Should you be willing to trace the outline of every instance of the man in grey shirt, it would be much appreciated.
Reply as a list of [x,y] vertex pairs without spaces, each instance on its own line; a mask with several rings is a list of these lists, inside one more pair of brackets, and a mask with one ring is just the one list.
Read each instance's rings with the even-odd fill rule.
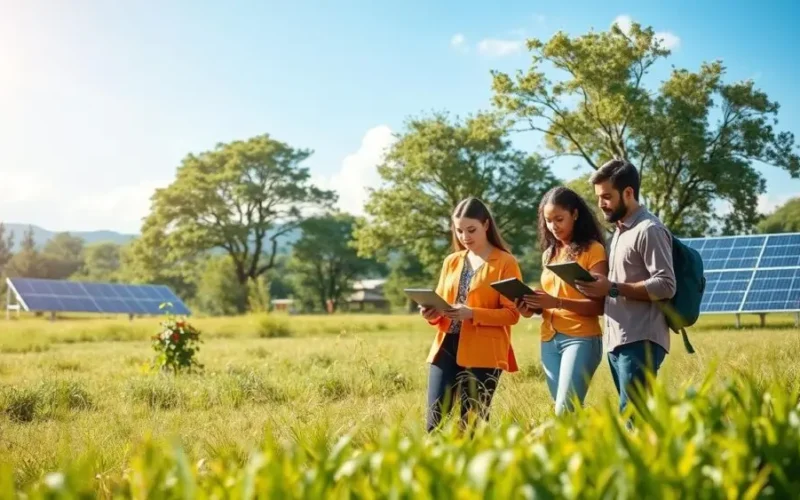
[[606,220],[617,225],[608,249],[609,277],[596,275],[597,281],[579,284],[579,291],[590,297],[605,297],[604,334],[612,376],[620,398],[619,409],[623,412],[629,400],[636,403],[636,389],[648,389],[648,374],[655,377],[670,347],[670,332],[664,315],[655,302],[673,298],[676,287],[672,258],[672,236],[660,220],[639,203],[640,181],[638,171],[631,163],[621,160],[611,160],[594,173],[591,179]]

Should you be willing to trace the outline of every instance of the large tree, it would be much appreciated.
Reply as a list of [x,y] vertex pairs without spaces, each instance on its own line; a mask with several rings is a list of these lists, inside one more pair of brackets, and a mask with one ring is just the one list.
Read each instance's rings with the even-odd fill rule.
[[758,225],[758,232],[765,233],[777,233],[800,232],[800,196],[790,200],[765,217]]
[[[243,141],[220,144],[213,150],[196,155],[191,154],[184,159],[174,182],[166,188],[157,190],[152,199],[152,211],[145,222],[142,241],[153,240],[168,252],[159,258],[181,261],[192,255],[215,249],[222,249],[231,257],[237,280],[243,287],[269,270],[274,264],[280,238],[297,227],[312,210],[328,208],[335,200],[335,194],[317,188],[311,184],[308,168],[301,165],[312,153],[308,150],[296,149],[265,134]],[[138,248],[139,255],[147,254],[146,249]]]
[[[547,43],[533,38],[526,43],[533,59],[530,68],[513,76],[497,71],[493,72],[494,104],[513,119],[518,129],[542,132],[549,148],[557,155],[579,157],[594,170],[610,158],[624,158],[634,162],[642,174],[642,190],[647,206],[675,231],[687,235],[701,235],[715,220],[729,232],[751,229],[757,220],[757,196],[765,191],[765,181],[755,165],[760,162],[786,169],[793,176],[800,176],[800,162],[791,133],[774,130],[779,106],[750,81],[724,83],[725,69],[721,62],[703,64],[697,72],[676,68],[656,92],[647,89],[645,83],[653,66],[670,54],[652,30],[635,23],[625,32],[616,23],[608,32],[592,32],[573,38],[559,31]],[[717,217],[715,207],[722,200],[733,208],[726,215]]]
[[372,191],[366,205],[367,221],[360,225],[356,233],[360,252],[365,255],[376,255],[385,257],[388,249],[402,249],[420,262],[431,277],[437,274],[450,242],[450,215],[459,201],[470,196],[477,196],[489,204],[500,230],[518,257],[529,251],[535,243],[538,204],[545,191],[555,185],[556,180],[539,157],[526,154],[511,147],[507,132],[493,115],[482,113],[462,121],[454,120],[443,114],[408,121],[405,133],[401,135],[388,152],[385,161],[377,168],[384,185]]
[[356,220],[353,216],[346,214],[332,214],[307,220],[301,225],[302,235],[293,248],[289,268],[298,283],[294,290],[302,302],[314,302],[320,306],[322,310],[327,310],[327,304],[330,302],[334,311],[338,310],[342,302],[351,291],[355,280],[372,276],[384,269],[373,259],[359,257],[352,238]]
[[121,265],[121,246],[112,242],[103,242],[90,245],[84,248],[83,257],[83,262],[80,270],[76,273],[72,275],[72,279],[94,282],[113,283],[120,281],[119,276]]
[[30,225],[23,235],[21,242],[20,249],[15,253],[6,266],[6,275],[10,277],[41,278],[45,276],[45,268],[44,261],[36,245],[33,228]]
[[80,270],[83,264],[83,260],[84,240],[67,232],[57,234],[47,241],[42,250],[42,256],[44,268],[44,274],[47,278],[54,279],[65,279],[69,277]]

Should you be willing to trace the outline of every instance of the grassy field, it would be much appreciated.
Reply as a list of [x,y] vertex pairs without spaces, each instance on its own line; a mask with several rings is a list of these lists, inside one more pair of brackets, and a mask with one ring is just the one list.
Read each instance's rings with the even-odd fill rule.
[[[66,318],[52,323],[39,317],[0,322],[0,461],[10,466],[17,486],[23,487],[41,480],[47,473],[89,456],[94,477],[121,477],[130,464],[138,445],[149,438],[176,442],[193,463],[224,456],[246,463],[250,454],[270,436],[280,443],[327,451],[343,435],[351,436],[350,447],[366,447],[381,440],[382,431],[393,427],[401,435],[422,435],[427,368],[424,361],[434,331],[417,316],[352,316],[201,318],[193,320],[205,339],[198,359],[206,366],[202,374],[175,377],[153,374],[147,367],[153,355],[148,338],[158,331],[158,320],[135,320]],[[732,376],[747,375],[760,391],[772,383],[789,392],[800,387],[800,335],[790,316],[771,315],[766,329],[757,328],[758,317],[744,317],[744,328],[736,330],[730,317],[705,318],[689,332],[698,354],[686,355],[679,336],[673,335],[673,349],[659,378],[668,391],[676,392],[683,385],[702,382],[711,369],[716,388]],[[522,372],[503,375],[494,405],[492,428],[515,424],[528,433],[551,419],[552,407],[539,363],[538,322],[524,319],[514,330],[513,339]],[[596,409],[616,400],[607,364],[604,360],[589,390],[587,406]]]

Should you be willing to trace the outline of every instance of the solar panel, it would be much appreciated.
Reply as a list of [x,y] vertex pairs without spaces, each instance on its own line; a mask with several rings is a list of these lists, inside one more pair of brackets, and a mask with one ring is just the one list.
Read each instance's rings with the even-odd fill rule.
[[[7,282],[24,310],[34,312],[79,312],[148,315],[163,314],[167,312],[180,315],[189,315],[190,311],[185,305],[168,287],[161,285],[134,285],[79,282],[43,279],[21,278],[8,278]],[[159,308],[166,303],[170,303],[172,307]]]
[[800,233],[753,235],[683,239],[682,241],[699,252],[703,260],[707,283],[701,308],[701,313],[758,313],[800,311]]

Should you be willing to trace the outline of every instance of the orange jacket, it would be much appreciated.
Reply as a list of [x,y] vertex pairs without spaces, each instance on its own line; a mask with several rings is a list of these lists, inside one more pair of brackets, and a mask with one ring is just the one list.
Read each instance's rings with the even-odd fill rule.
[[[510,254],[495,248],[486,261],[473,276],[465,304],[473,310],[473,318],[462,322],[456,361],[461,366],[468,368],[497,368],[510,372],[518,371],[518,367],[510,340],[511,327],[519,321],[520,315],[513,302],[503,296],[489,285],[493,282],[512,277],[521,278],[521,272],[516,258]],[[450,304],[454,304],[457,298],[459,282],[467,250],[451,253],[444,261],[436,292]],[[443,316],[430,322],[438,330],[427,359],[429,363],[434,360],[440,349],[451,321]]]

